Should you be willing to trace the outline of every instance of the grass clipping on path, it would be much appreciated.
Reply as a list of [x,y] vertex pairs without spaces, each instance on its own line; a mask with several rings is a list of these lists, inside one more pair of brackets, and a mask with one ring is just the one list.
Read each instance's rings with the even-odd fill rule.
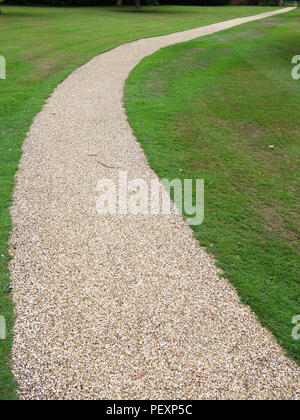
[[300,14],[298,10],[288,14],[241,26],[228,31],[167,48],[146,59],[131,73],[126,86],[126,107],[130,123],[149,160],[151,166],[161,178],[189,178],[205,180],[205,220],[201,226],[193,227],[197,238],[216,258],[225,275],[235,286],[243,302],[250,305],[264,326],[268,327],[290,356],[300,362],[300,341],[292,339],[292,318],[300,313],[300,273],[299,156],[300,152],[299,117],[300,81],[291,79],[292,57],[299,54]]

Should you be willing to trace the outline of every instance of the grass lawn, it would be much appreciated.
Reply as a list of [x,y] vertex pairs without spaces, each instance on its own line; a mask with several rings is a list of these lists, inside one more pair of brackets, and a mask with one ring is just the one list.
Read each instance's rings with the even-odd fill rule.
[[292,57],[300,54],[300,10],[288,14],[245,25],[186,43],[166,48],[147,58],[132,72],[126,86],[126,106],[130,123],[149,160],[151,166],[161,178],[189,178],[205,180],[205,220],[201,226],[193,227],[197,238],[215,258],[227,277],[235,286],[243,302],[250,305],[264,326],[268,327],[290,355],[300,362],[300,342],[292,339],[292,318],[300,313],[300,220],[299,203],[300,181],[300,146],[299,123],[300,80],[292,80]]
[[[13,324],[13,306],[10,297],[8,264],[9,260],[7,241],[11,227],[9,208],[14,181],[14,176],[21,153],[21,145],[32,120],[54,88],[61,81],[73,70],[95,56],[120,44],[143,37],[164,34],[242,16],[256,14],[275,9],[266,7],[174,7],[145,7],[140,14],[133,12],[133,8],[116,9],[112,8],[61,8],[15,7],[1,6],[3,13],[0,17],[0,54],[7,59],[7,80],[0,80],[0,247],[0,315],[5,316],[10,331]],[[15,398],[16,385],[13,380],[9,366],[9,352],[11,345],[12,336],[10,332],[7,341],[0,341],[0,399]]]

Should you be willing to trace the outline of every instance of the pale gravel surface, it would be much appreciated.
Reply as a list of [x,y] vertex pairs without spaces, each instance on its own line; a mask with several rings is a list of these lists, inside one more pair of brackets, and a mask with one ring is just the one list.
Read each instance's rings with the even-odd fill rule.
[[124,83],[129,73],[142,58],[166,46],[216,32],[245,22],[282,13],[277,11],[252,17],[233,20],[166,36],[142,40],[121,46],[94,59],[67,78],[56,90],[34,122],[24,145],[24,152],[17,178],[12,215],[15,226],[11,240],[14,257],[11,265],[12,285],[17,317],[13,350],[13,369],[20,386],[20,398],[25,399],[240,399],[298,399],[300,395],[300,369],[288,359],[267,330],[262,328],[248,307],[241,304],[233,287],[219,276],[213,260],[199,246],[181,217],[136,216],[100,217],[95,210],[97,195],[95,190],[98,179],[118,176],[118,170],[104,167],[98,161],[128,170],[131,177],[150,178],[154,175],[128,124],[122,103]]

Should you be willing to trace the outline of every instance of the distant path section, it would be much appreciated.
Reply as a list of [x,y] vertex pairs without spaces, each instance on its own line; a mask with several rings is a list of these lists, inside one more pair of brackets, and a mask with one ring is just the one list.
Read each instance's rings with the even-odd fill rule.
[[33,123],[24,145],[24,151],[17,177],[12,213],[14,224],[10,245],[14,256],[10,267],[16,314],[15,335],[12,358],[14,373],[20,385],[20,398],[28,399],[298,399],[300,395],[300,368],[286,357],[269,332],[261,326],[249,308],[241,304],[234,288],[220,276],[212,258],[201,248],[181,216],[101,216],[96,212],[97,182],[105,177],[118,181],[119,169],[128,171],[128,177],[149,179],[155,177],[128,123],[123,106],[123,86],[130,72],[144,57],[164,47],[292,10],[288,8],[251,17],[232,20],[165,36],[140,40],[117,48],[95,58],[69,76],[55,91]]

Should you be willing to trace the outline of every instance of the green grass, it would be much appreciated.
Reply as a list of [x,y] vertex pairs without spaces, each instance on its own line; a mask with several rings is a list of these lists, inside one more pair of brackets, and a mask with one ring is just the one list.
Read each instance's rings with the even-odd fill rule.
[[212,23],[237,17],[251,15],[274,9],[257,7],[221,7],[217,8],[207,7],[145,7],[140,15],[133,12],[133,8],[116,9],[112,8],[61,8],[15,7],[1,6],[3,13],[0,17],[0,54],[7,59],[7,80],[0,80],[0,239],[0,315],[5,316],[8,326],[8,339],[0,342],[0,400],[16,398],[16,385],[9,366],[9,354],[12,338],[11,329],[14,321],[13,306],[10,296],[8,264],[9,260],[8,247],[8,240],[11,224],[9,209],[15,174],[20,156],[22,142],[34,116],[39,112],[45,100],[51,93],[54,87],[76,68],[95,56],[120,44],[144,37],[169,33]]
[[161,178],[189,178],[205,180],[205,219],[203,224],[194,228],[195,235],[203,246],[214,256],[225,275],[235,286],[243,302],[250,305],[264,326],[268,327],[290,356],[300,362],[300,342],[292,339],[292,317],[300,314],[300,220],[299,209],[300,173],[299,166],[300,150],[299,119],[300,81],[291,79],[292,57],[300,54],[300,10],[243,26],[164,49],[145,59],[133,70],[126,84],[125,100],[129,121],[149,160],[151,166]]

